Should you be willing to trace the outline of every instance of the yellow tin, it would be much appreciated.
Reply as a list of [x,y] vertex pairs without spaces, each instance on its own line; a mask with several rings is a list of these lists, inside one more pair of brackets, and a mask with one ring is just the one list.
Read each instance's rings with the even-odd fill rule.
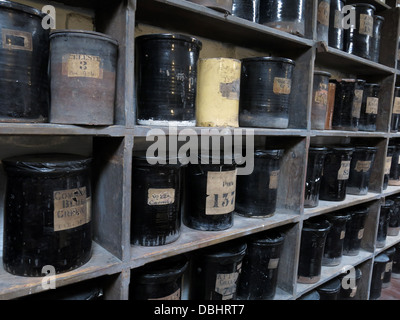
[[239,105],[240,87],[241,63],[239,60],[227,58],[211,58],[207,59],[200,59],[198,70],[196,109],[197,126],[202,127],[239,127]]

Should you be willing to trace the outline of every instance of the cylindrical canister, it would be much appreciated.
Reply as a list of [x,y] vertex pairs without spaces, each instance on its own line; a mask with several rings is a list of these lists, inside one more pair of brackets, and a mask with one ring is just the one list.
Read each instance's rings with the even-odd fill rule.
[[400,186],[400,144],[393,142],[394,146],[394,153],[393,151],[391,166],[389,176],[389,186]]
[[142,267],[136,269],[132,272],[131,279],[131,283],[129,289],[129,300],[181,300],[182,288],[182,277],[188,266],[188,259],[184,256],[181,255],[151,263]]
[[289,59],[284,58],[264,57],[258,57],[256,58],[248,58],[242,59],[242,67],[240,89],[239,122],[241,127],[248,127],[287,128],[289,124],[289,100],[292,89],[292,78],[295,62]]
[[361,247],[361,243],[364,235],[364,231],[366,222],[369,212],[369,207],[358,207],[360,208],[355,208],[348,211],[350,218],[346,225],[346,230],[343,248],[343,255],[350,256],[356,256],[359,254]]
[[264,25],[290,33],[304,38],[306,29],[306,0],[260,0],[260,12],[259,23]]
[[394,133],[398,132],[400,124],[400,87],[395,87],[394,97],[394,101],[392,111],[391,128],[391,132],[395,132]]
[[333,117],[332,122],[332,128],[336,130],[344,130],[357,131],[358,129],[362,103],[365,80],[349,79],[342,79],[341,81],[336,83],[335,102]]
[[329,147],[324,162],[324,168],[322,177],[319,198],[320,200],[333,201],[341,201],[345,200],[347,183],[349,178],[351,161],[354,148],[341,146],[334,147]]
[[202,127],[239,127],[239,104],[240,88],[241,62],[235,59],[221,58],[211,58],[209,59],[200,59],[198,69],[196,111],[197,126]]
[[356,299],[357,290],[362,276],[362,272],[361,269],[356,267],[356,269],[352,268],[346,272],[343,273],[338,276],[342,284],[339,293],[338,300],[352,300]]
[[325,245],[327,235],[332,225],[326,220],[315,218],[317,219],[306,220],[303,225],[301,240],[299,261],[298,270],[298,283],[315,283],[319,281],[321,274],[323,252]]
[[[181,173],[182,167],[178,161],[174,161],[170,157],[165,165],[161,164],[151,165],[145,155],[136,154],[133,159],[132,178],[134,182],[132,186],[132,201],[134,205],[132,207],[131,232],[131,243],[135,245],[150,246],[158,246],[168,244],[177,240],[180,236],[181,218]],[[174,162],[178,164],[172,164]]]
[[370,291],[370,295],[369,299],[372,300],[376,300],[380,298],[382,289],[382,285],[386,266],[389,261],[389,257],[385,254],[381,253],[383,254],[380,254],[374,258],[373,269],[371,281]]
[[399,243],[395,245],[394,244],[395,251],[393,255],[392,276],[391,274],[392,278],[396,279],[400,279],[400,245]]
[[385,19],[381,16],[375,15],[374,17],[373,34],[372,41],[371,39],[370,46],[370,56],[372,61],[379,63],[380,56],[381,36],[382,29]]
[[385,246],[386,242],[388,228],[389,220],[391,215],[391,211],[393,210],[394,201],[392,200],[386,199],[384,203],[381,204],[379,219],[377,235],[376,242],[376,246],[377,248],[381,248]]
[[327,45],[329,42],[329,28],[330,12],[331,0],[318,0],[317,24],[317,40],[325,42]]
[[323,147],[309,147],[308,158],[307,171],[305,189],[305,195],[304,208],[313,208],[318,206],[319,202],[319,195],[325,157],[327,152],[327,148]]
[[259,22],[259,14],[260,0],[233,0],[232,3],[232,15],[257,23]]
[[254,153],[254,169],[251,175],[242,175],[237,177],[236,211],[238,214],[249,217],[259,217],[264,218],[274,216],[276,209],[277,195],[281,163],[284,150],[277,149],[275,150],[256,150]]
[[345,1],[341,0],[331,0],[330,5],[329,31],[329,46],[339,50],[343,50],[344,44],[344,31],[342,23],[343,19],[343,15],[342,11],[345,3]]
[[251,237],[247,243],[247,252],[243,260],[242,272],[239,278],[238,291],[238,298],[241,300],[270,300],[274,298],[276,291],[278,276],[279,261],[280,261],[282,249],[285,237],[283,233],[272,231]]
[[211,9],[228,14],[230,14],[232,10],[232,0],[186,0],[188,1],[205,6]]
[[326,117],[325,130],[332,130],[332,124],[334,109],[335,104],[336,84],[336,80],[332,79],[334,80],[329,80],[328,93],[328,101],[327,112]]
[[344,241],[347,221],[350,219],[350,215],[344,212],[343,213],[331,214],[327,214],[323,216],[331,223],[331,227],[327,235],[322,261],[322,266],[335,266],[340,264],[342,259]]
[[392,209],[389,214],[390,214],[388,227],[387,234],[389,236],[398,236],[400,232],[400,195],[399,197],[398,195],[391,198],[394,202]]
[[50,36],[51,76],[51,99],[50,122],[61,124],[92,125],[114,125],[114,111],[116,87],[116,80],[118,53],[118,42],[106,35],[96,32],[77,30],[56,30]]
[[395,146],[388,146],[387,154],[385,163],[384,172],[383,190],[387,190],[387,188],[389,184],[389,180],[392,162],[392,158],[395,151]]
[[394,247],[392,247],[384,251],[384,255],[385,254],[388,256],[389,260],[385,267],[385,272],[384,277],[382,283],[382,288],[386,288],[390,287],[392,275],[393,263],[393,257],[396,251]]
[[[321,130],[325,129],[327,114],[328,103],[329,81],[331,74],[327,72],[319,71],[314,71],[313,94],[312,108],[311,121],[311,129]],[[326,2],[325,0],[321,2]]]
[[379,99],[380,85],[378,84],[366,83],[364,86],[364,91],[361,109],[359,125],[359,130],[362,131],[372,131],[372,132],[376,131],[377,115],[379,111]]
[[195,111],[197,84],[197,66],[202,43],[197,38],[179,34],[151,34],[136,37],[137,95],[137,123],[141,125],[161,125],[196,126]]
[[185,209],[184,210],[183,221],[185,225],[193,229],[205,231],[219,231],[228,229],[233,226],[234,215],[236,194],[236,178],[237,174],[236,165],[232,158],[217,157],[211,156],[209,158],[203,157],[197,165],[192,163],[187,166],[185,175],[186,183]]
[[339,292],[340,292],[341,284],[340,280],[337,278],[335,278],[316,288],[320,296],[320,300],[338,300]]
[[350,173],[349,178],[346,189],[347,194],[360,195],[364,195],[368,193],[369,187],[369,183],[372,169],[374,164],[377,151],[376,147],[357,146],[354,151],[352,157],[350,168]]
[[373,38],[374,32],[374,15],[376,8],[372,5],[364,3],[358,3],[352,5],[355,9],[356,21],[356,25],[349,28],[345,29],[344,51],[366,59],[371,59],[371,54],[370,49]]
[[191,300],[236,300],[238,282],[242,266],[242,261],[246,252],[247,244],[242,242],[231,241],[200,250],[193,255],[192,264],[192,270],[190,291],[189,295]]
[[46,266],[53,266],[57,274],[75,269],[85,264],[91,257],[92,242],[91,223],[91,178],[90,167],[91,159],[81,156],[69,154],[40,154],[14,157],[2,160],[7,177],[7,187],[5,203],[3,257],[3,264],[6,271],[15,275],[38,277],[43,276],[42,268]]
[[0,19],[1,23],[0,40],[0,122],[45,122],[48,120],[49,108],[49,86],[48,71],[49,49],[49,30],[42,28],[42,21],[45,16],[41,11],[28,6],[5,0],[0,1]]

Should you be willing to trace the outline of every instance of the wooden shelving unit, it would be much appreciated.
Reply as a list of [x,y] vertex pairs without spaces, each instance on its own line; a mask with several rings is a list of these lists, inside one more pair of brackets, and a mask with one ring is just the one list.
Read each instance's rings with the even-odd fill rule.
[[[390,133],[391,109],[395,84],[399,82],[396,60],[400,10],[378,1],[361,1],[374,4],[390,24],[382,35],[382,51],[380,64],[323,45],[316,41],[317,0],[310,1],[307,11],[306,36],[302,38],[242,19],[224,14],[184,0],[145,0],[87,1],[61,0],[55,1],[77,9],[83,7],[94,12],[96,30],[107,34],[119,40],[119,52],[115,125],[108,127],[96,127],[44,124],[0,124],[0,159],[12,155],[35,152],[70,151],[94,156],[93,228],[94,234],[94,247],[93,256],[89,263],[76,270],[56,276],[57,288],[98,278],[105,282],[104,295],[106,299],[129,300],[130,271],[146,264],[179,254],[192,254],[198,249],[278,227],[285,231],[286,237],[279,269],[278,287],[275,300],[294,300],[338,275],[345,266],[357,266],[362,268],[364,276],[358,295],[359,299],[368,299],[370,280],[374,256],[399,242],[400,238],[388,239],[385,248],[375,249],[375,240],[381,199],[400,193],[400,187],[393,187],[383,190],[383,166],[389,140],[400,137],[400,133]],[[189,34],[200,38],[205,48],[217,45],[221,55],[228,52],[237,59],[262,54],[292,58],[296,63],[292,92],[289,129],[284,130],[241,128],[253,131],[256,137],[272,145],[278,142],[286,148],[279,184],[278,211],[272,218],[252,219],[235,216],[234,227],[222,232],[201,232],[182,226],[181,237],[174,243],[160,247],[148,247],[132,246],[130,242],[131,206],[135,205],[131,198],[132,176],[132,156],[134,149],[142,143],[153,127],[136,125],[136,103],[134,66],[135,54],[134,39],[139,34],[151,30]],[[317,208],[304,209],[303,194],[309,145],[316,140],[326,142],[348,142],[364,138],[379,148],[369,192],[366,196],[347,196],[344,202],[321,201]],[[378,82],[382,87],[377,132],[359,132],[310,130],[313,72],[317,69]],[[334,267],[323,267],[321,280],[315,285],[297,284],[297,266],[303,221],[326,213],[353,207],[360,204],[369,206],[371,210],[367,224],[368,229],[359,255],[355,257],[344,257],[341,265]],[[40,278],[24,278],[10,275],[0,267],[0,299],[22,298],[43,291]],[[4,172],[0,169],[0,218],[2,221],[5,183]],[[202,57],[212,57],[217,51],[203,49]],[[192,128],[196,134],[208,128]],[[169,127],[157,127],[167,134]],[[220,135],[215,130],[209,135]]]

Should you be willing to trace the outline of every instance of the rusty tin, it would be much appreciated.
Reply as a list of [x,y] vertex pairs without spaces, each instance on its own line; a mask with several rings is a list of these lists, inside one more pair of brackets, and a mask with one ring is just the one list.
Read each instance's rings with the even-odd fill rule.
[[57,30],[50,35],[51,79],[51,100],[50,123],[85,125],[112,125],[114,121],[115,89],[116,85],[116,75],[118,52],[118,42],[110,37],[101,33],[81,30]]

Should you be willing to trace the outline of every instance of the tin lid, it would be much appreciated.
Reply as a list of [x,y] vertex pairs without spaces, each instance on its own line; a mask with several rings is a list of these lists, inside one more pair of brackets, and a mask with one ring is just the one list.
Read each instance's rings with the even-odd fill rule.
[[363,146],[355,146],[355,152],[361,152],[376,153],[378,149],[377,147]]
[[389,199],[386,199],[384,203],[381,204],[381,207],[389,208],[393,206],[394,205],[394,201]]
[[380,20],[385,21],[385,18],[381,16],[375,15],[374,14],[374,18],[377,20]]
[[385,254],[383,253],[381,254],[380,254],[374,258],[374,262],[381,263],[386,263],[390,261],[389,257]]
[[52,39],[56,37],[65,36],[87,37],[93,38],[110,42],[115,45],[118,46],[118,41],[110,36],[103,33],[92,31],[83,30],[65,29],[61,29],[53,31],[50,34],[50,39]]
[[328,213],[323,216],[329,221],[346,221],[350,220],[351,217],[352,216],[344,212],[339,212],[341,213]]
[[74,172],[84,170],[88,168],[92,161],[92,158],[71,154],[37,154],[33,155],[26,155],[7,158],[2,160],[6,171],[16,171],[22,173],[57,173]]
[[47,15],[46,14],[35,8],[29,6],[14,2],[6,0],[0,0],[0,7],[11,9],[18,11],[21,11],[25,13],[37,16],[41,18],[43,18]]
[[265,149],[257,149],[259,150],[255,150],[254,155],[255,157],[260,158],[266,158],[281,159],[284,154],[285,150],[281,149],[269,149],[271,150]]
[[246,252],[247,248],[247,244],[239,240],[235,241],[230,241],[212,246],[201,250],[199,253],[201,253],[201,256],[205,256],[209,259],[221,261],[222,264],[227,263],[233,261],[237,261],[243,258]]
[[331,73],[325,71],[321,71],[318,70],[314,71],[314,75],[318,75],[325,76],[330,78],[331,77]]
[[332,146],[328,147],[328,152],[336,152],[334,151],[340,152],[353,153],[355,149],[353,147],[343,146]]
[[136,37],[135,40],[138,42],[146,41],[151,40],[179,40],[188,42],[192,43],[196,45],[201,49],[202,47],[202,42],[198,39],[192,36],[181,34],[160,33],[156,33],[158,34],[149,34]]
[[271,62],[277,62],[286,63],[290,64],[295,65],[295,63],[292,59],[280,57],[251,57],[247,58],[244,58],[240,61],[245,62],[258,62],[262,61]]
[[341,287],[341,282],[339,279],[335,278],[336,279],[331,280],[324,284],[318,287],[317,290],[320,292],[318,293],[333,294],[339,292],[339,291]]
[[309,153],[327,153],[328,149],[326,147],[318,146],[310,146],[309,149]]
[[349,214],[354,215],[368,215],[369,211],[369,208],[367,207],[357,207],[359,208],[354,208],[350,210],[349,209]]
[[385,254],[389,256],[390,259],[391,257],[396,251],[395,247],[391,247],[383,252],[385,253]]
[[375,11],[376,11],[376,7],[370,4],[364,3],[355,3],[357,4],[352,4],[352,6],[357,7],[366,7],[374,10]]
[[251,244],[264,246],[267,245],[278,245],[284,242],[285,236],[286,235],[282,233],[275,230],[270,230],[272,231],[263,232],[259,234],[256,234],[250,237],[250,242]]
[[325,219],[310,219],[312,220],[308,220],[304,221],[303,227],[303,231],[313,231],[322,232],[330,230],[331,226],[331,224]]

